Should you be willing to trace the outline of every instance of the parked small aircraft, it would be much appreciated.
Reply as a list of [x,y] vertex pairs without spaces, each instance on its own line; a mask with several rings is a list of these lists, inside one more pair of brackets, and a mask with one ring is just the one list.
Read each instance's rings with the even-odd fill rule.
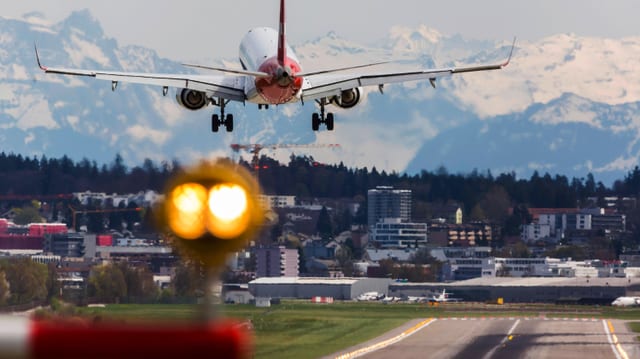
[[364,292],[355,298],[359,301],[375,301],[383,299],[386,296],[382,293],[374,292]]
[[612,306],[629,307],[640,306],[640,297],[630,297],[623,296],[616,298],[611,304]]
[[459,302],[463,300],[460,298],[455,298],[449,297],[450,293],[446,293],[446,289],[443,289],[442,293],[434,295],[430,300],[432,302]]

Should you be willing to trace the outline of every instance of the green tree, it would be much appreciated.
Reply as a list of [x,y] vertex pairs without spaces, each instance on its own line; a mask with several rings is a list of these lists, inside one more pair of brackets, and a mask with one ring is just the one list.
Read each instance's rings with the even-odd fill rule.
[[[437,281],[437,279],[442,267],[442,263],[430,255],[429,249],[425,248],[420,248],[415,252],[411,258],[411,262],[413,265],[411,276],[406,277],[411,281],[425,282],[426,281]],[[423,267],[428,265],[428,271]]]
[[378,262],[379,266],[379,269],[380,277],[387,278],[397,278],[397,276],[394,276],[395,268],[395,263],[392,259],[388,258],[387,259],[383,259]]
[[519,240],[515,243],[511,245],[505,246],[499,249],[493,250],[493,255],[497,257],[512,258],[531,258],[531,252],[527,246],[524,242]]
[[127,262],[121,262],[118,264],[118,268],[123,274],[126,284],[127,302],[145,302],[157,298],[159,291],[157,286],[153,280],[153,274],[147,267],[141,266],[132,266]]
[[326,207],[324,205],[321,210],[317,221],[316,230],[324,241],[329,241],[333,236],[333,227],[330,216]]
[[89,279],[89,295],[94,297],[99,300],[107,302],[113,302],[118,303],[123,299],[127,297],[127,283],[124,275],[118,266],[110,263],[100,266],[94,267]]
[[8,299],[9,299],[11,294],[10,291],[10,286],[8,281],[4,272],[0,272],[0,305],[2,305],[6,304]]
[[505,230],[506,235],[516,235],[520,234],[522,225],[530,224],[532,221],[532,217],[528,211],[528,208],[523,204],[519,204],[513,208],[513,214],[506,219]]
[[487,192],[486,192],[477,205],[481,211],[483,218],[476,218],[478,219],[494,221],[497,223],[502,223],[507,218],[509,206],[511,201],[507,192],[502,186],[494,186]]
[[344,231],[350,230],[353,222],[353,217],[350,210],[346,207],[345,209],[341,211],[339,217],[338,215],[335,222],[336,224],[336,233],[340,233]]
[[194,297],[203,295],[204,283],[204,277],[202,271],[202,267],[200,264],[193,261],[186,261],[182,260],[176,268],[173,284],[176,296],[184,298],[187,297]]
[[60,283],[57,279],[57,273],[56,264],[50,262],[47,266],[47,277],[46,282],[47,294],[47,298],[49,301],[53,298],[60,295],[60,290],[61,288]]
[[584,260],[588,258],[587,252],[584,247],[573,245],[569,245],[565,246],[559,246],[555,249],[550,251],[545,252],[546,256],[558,258],[571,258],[578,261]]
[[353,276],[353,261],[351,248],[345,245],[341,245],[337,250],[335,256],[338,265],[345,276],[349,277]]
[[14,208],[15,215],[13,219],[14,223],[20,225],[25,225],[31,223],[41,223],[45,221],[41,216],[38,209],[35,207],[26,205],[20,208]]
[[363,198],[361,202],[360,201],[354,217],[353,223],[362,225],[366,225],[368,220],[367,216],[368,216],[367,212],[368,212],[367,202]]
[[14,304],[20,304],[35,301],[44,301],[47,297],[47,281],[48,271],[46,265],[34,262],[28,258],[11,258],[0,262],[0,270],[5,273],[6,277],[11,293],[10,302]]

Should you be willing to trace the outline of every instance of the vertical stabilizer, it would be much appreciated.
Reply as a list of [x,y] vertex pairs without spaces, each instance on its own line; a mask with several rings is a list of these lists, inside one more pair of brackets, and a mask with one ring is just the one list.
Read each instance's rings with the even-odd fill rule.
[[277,59],[280,66],[284,66],[284,62],[286,57],[285,31],[285,0],[280,0],[280,14],[278,36],[278,48]]

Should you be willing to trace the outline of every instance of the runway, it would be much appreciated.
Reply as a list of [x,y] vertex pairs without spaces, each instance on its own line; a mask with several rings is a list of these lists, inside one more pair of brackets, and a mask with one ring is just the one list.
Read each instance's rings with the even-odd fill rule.
[[399,341],[365,354],[366,350],[361,347],[356,355],[355,351],[343,353],[342,358],[360,357],[365,358],[475,358],[483,359],[496,358],[614,358],[619,359],[640,358],[640,345],[635,339],[636,335],[628,329],[624,321],[580,318],[528,318],[451,318],[435,319],[407,335],[403,335]]

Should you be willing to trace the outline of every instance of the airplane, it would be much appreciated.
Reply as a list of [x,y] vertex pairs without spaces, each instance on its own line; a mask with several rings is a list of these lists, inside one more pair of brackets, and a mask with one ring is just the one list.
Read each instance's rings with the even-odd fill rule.
[[423,296],[407,296],[406,299],[407,302],[414,303],[423,303],[428,301],[429,300],[427,297]]
[[382,293],[374,292],[366,292],[357,296],[356,299],[359,301],[375,301],[383,299],[386,296]]
[[625,307],[629,307],[640,306],[640,297],[627,297],[623,296],[615,299],[611,304],[613,306]]
[[142,73],[60,68],[43,66],[35,45],[36,63],[45,73],[91,77],[102,80],[110,81],[114,92],[119,82],[125,82],[161,86],[163,95],[167,95],[169,87],[177,88],[176,99],[180,105],[190,110],[199,110],[209,105],[218,106],[220,112],[211,116],[211,131],[216,132],[224,125],[227,132],[232,132],[234,125],[233,114],[225,113],[226,105],[231,101],[255,103],[261,109],[266,109],[271,105],[315,101],[319,106],[319,111],[312,114],[312,130],[317,132],[323,123],[328,131],[334,130],[334,113],[325,111],[325,106],[332,105],[346,109],[352,108],[360,102],[363,86],[377,86],[381,94],[385,84],[422,80],[428,80],[435,89],[437,78],[464,73],[502,69],[509,64],[515,45],[515,39],[506,61],[498,64],[457,67],[398,72],[383,72],[371,74],[343,72],[382,64],[383,62],[317,71],[303,71],[300,62],[286,41],[285,26],[285,0],[280,0],[278,30],[266,27],[252,28],[241,40],[239,51],[241,70],[191,64],[182,64],[188,67],[218,72],[220,75]]
[[455,298],[449,297],[450,293],[446,293],[446,289],[443,289],[442,293],[440,294],[434,295],[430,300],[430,302],[459,302],[463,300],[460,298]]
[[382,302],[385,303],[396,302],[401,301],[402,298],[401,297],[391,296],[386,296],[382,298]]

